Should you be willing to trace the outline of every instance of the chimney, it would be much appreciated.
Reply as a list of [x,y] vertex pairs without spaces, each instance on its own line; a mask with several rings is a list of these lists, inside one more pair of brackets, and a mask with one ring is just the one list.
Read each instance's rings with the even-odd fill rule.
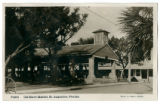
[[93,32],[94,34],[94,45],[103,45],[108,44],[108,36],[109,32],[105,30],[100,29],[98,30],[97,30]]

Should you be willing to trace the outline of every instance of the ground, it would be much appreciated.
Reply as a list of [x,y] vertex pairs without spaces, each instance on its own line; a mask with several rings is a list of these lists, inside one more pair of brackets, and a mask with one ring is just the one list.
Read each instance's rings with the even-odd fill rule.
[[142,94],[151,94],[152,92],[152,83],[145,82],[141,83],[130,83],[126,82],[124,83],[118,83],[102,84],[87,85],[79,86],[61,87],[50,85],[28,85],[28,84],[21,86],[17,86],[17,93],[22,94],[36,94],[40,93],[45,94],[55,94],[62,93],[66,94],[71,93],[93,93],[91,94],[96,93],[96,94],[101,93],[107,94],[112,93],[119,93]]
[[115,85],[102,87],[90,88],[83,89],[77,90],[72,90],[57,92],[55,93],[107,93],[105,94],[114,93],[132,93],[141,94],[148,93],[146,94],[151,93],[152,93],[152,87],[151,89],[148,85],[144,84],[129,84],[125,85]]

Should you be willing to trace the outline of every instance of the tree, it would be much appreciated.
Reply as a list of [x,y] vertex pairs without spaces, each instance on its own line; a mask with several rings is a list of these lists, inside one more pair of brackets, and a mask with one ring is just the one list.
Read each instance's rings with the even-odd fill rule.
[[[30,36],[29,32],[28,32],[23,28],[25,28],[20,21],[21,20],[17,17],[21,17],[16,15],[17,8],[6,8],[5,14],[6,12],[5,19],[5,62],[6,66],[7,66],[11,59],[21,52],[25,49],[29,47],[32,44],[29,44],[30,40],[29,38]],[[28,37],[27,35],[28,33]]]
[[70,44],[72,45],[78,45],[89,44],[93,44],[94,43],[94,39],[91,37],[92,38],[87,38],[85,39],[81,38],[77,41],[79,42],[74,42]]
[[109,41],[108,43],[113,50],[115,52],[119,59],[119,61],[123,69],[121,73],[121,78],[125,69],[128,64],[128,50],[129,52],[127,45],[128,47],[128,42],[126,38],[124,37],[119,38],[121,39],[117,38],[116,38],[113,36]]
[[126,32],[128,36],[129,43],[129,47],[132,57],[132,62],[140,61],[145,59],[145,58],[149,59],[151,54],[151,50],[153,46],[153,8],[151,7],[132,7],[122,12],[122,17],[120,17],[120,24],[122,24],[122,31]]
[[[46,50],[50,56],[53,56],[52,50],[53,50],[55,55],[58,48],[64,45],[66,41],[70,39],[84,24],[86,20],[87,16],[87,14],[79,14],[79,8],[75,8],[72,12],[69,7],[7,7],[6,10],[6,22],[5,29],[6,35],[5,40],[5,48],[6,46],[5,53],[5,62],[6,66],[7,66],[10,60],[18,54],[31,46],[35,46],[36,42],[35,40],[40,39],[40,41],[44,41],[43,45],[47,48],[49,49],[47,50]],[[30,49],[33,50],[33,48]]]

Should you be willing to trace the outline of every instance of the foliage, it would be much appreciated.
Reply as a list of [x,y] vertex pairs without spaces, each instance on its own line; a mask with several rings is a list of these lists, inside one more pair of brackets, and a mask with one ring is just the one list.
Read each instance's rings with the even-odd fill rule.
[[120,64],[121,64],[124,70],[127,65],[128,63],[128,49],[127,45],[128,47],[128,42],[126,38],[122,37],[120,39],[113,36],[108,42],[108,43],[113,50],[115,52],[119,59]]
[[89,44],[93,44],[94,43],[94,39],[91,37],[92,38],[87,38],[85,39],[81,38],[77,41],[79,42],[72,42],[71,45],[80,45]]
[[120,23],[121,23],[123,27],[122,26],[122,31],[126,32],[128,36],[129,44],[129,48],[132,55],[132,62],[144,60],[145,58],[149,59],[150,58],[150,54],[153,46],[153,8],[151,7],[131,7],[133,8],[128,8],[128,9],[122,12],[122,17],[120,17]]
[[36,40],[40,40],[42,45],[49,48],[50,52],[48,52],[51,56],[51,50],[57,51],[55,50],[59,49],[56,47],[60,47],[65,44],[65,42],[73,36],[84,24],[86,20],[87,16],[87,14],[79,14],[79,8],[76,8],[72,10],[68,7],[6,7],[6,19],[5,33],[6,31],[5,43],[6,47],[5,51],[6,61],[10,60],[11,58],[15,56],[22,51],[28,49],[26,48],[33,47],[29,49],[33,50],[37,44]]

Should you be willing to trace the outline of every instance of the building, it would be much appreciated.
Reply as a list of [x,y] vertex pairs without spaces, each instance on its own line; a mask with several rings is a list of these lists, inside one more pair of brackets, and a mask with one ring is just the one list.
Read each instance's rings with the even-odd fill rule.
[[[51,76],[57,76],[61,79],[63,80],[69,78],[67,77],[74,78],[81,78],[85,80],[85,83],[90,84],[96,82],[117,82],[117,79],[119,75],[120,77],[120,72],[123,70],[122,67],[117,65],[116,63],[118,63],[118,59],[117,55],[116,55],[108,44],[108,39],[109,32],[105,30],[100,29],[98,30],[93,32],[94,36],[94,44],[77,45],[71,46],[64,46],[59,49],[56,53],[56,57],[52,57],[53,61],[56,60],[56,63],[52,62],[52,65],[49,61],[48,48],[35,48],[34,56],[34,64],[31,62],[26,63],[24,67],[15,68],[15,72],[16,76],[20,79],[24,77],[29,78],[32,80],[36,77],[38,76],[39,77],[39,81],[47,80]],[[138,81],[152,81],[153,74],[152,61],[152,57],[150,61],[143,61],[141,65],[129,63],[124,71],[125,81],[130,81],[128,82],[135,81],[132,79],[136,79]],[[36,76],[33,74],[38,73]],[[51,51],[52,54],[55,51]],[[57,73],[53,75],[54,72]]]
[[[93,32],[94,34],[94,44],[79,45],[71,46],[66,46],[62,47],[58,52],[57,50],[58,60],[57,58],[58,64],[59,71],[60,70],[69,70],[71,74],[74,74],[76,72],[74,71],[81,72],[80,70],[84,71],[85,70],[88,72],[86,76],[85,81],[87,83],[92,83],[98,78],[104,78],[104,77],[110,81],[111,82],[115,82],[117,81],[116,72],[115,66],[116,66],[115,62],[118,61],[118,58],[111,48],[108,44],[108,36],[109,32],[100,29],[98,30]],[[36,50],[35,48],[35,55],[44,57],[48,55],[46,52],[47,48],[45,49],[41,48],[37,48]],[[98,69],[98,65],[100,64],[104,64],[105,63],[109,64],[108,70],[104,70],[102,71]]]
[[[129,62],[129,63],[126,67],[126,68],[128,72],[127,71],[128,75],[128,81],[131,82],[134,77],[138,82],[152,82],[153,80],[153,62],[152,58],[153,60],[153,55],[151,51],[151,60],[149,60],[145,59],[145,60],[140,62],[136,64],[131,64],[131,62]],[[119,69],[119,67],[116,67],[116,69]]]

